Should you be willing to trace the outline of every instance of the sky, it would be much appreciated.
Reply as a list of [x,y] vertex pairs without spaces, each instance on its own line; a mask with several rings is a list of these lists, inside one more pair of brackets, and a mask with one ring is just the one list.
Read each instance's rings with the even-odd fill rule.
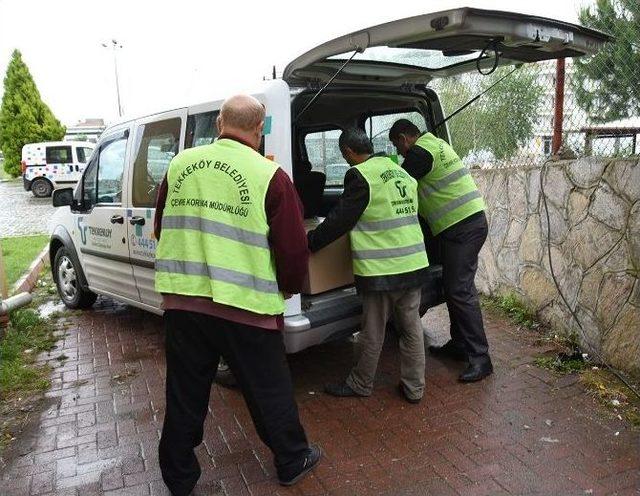
[[86,118],[104,118],[108,123],[118,119],[113,51],[101,45],[115,38],[122,46],[117,55],[122,106],[126,115],[136,117],[188,104],[200,103],[242,90],[271,75],[273,64],[279,75],[289,61],[320,43],[361,28],[409,16],[463,6],[523,12],[577,23],[577,11],[590,0],[441,0],[365,1],[323,0],[311,2],[276,1],[134,0],[83,1],[61,0],[0,0],[0,75],[4,75],[13,49],[20,49],[44,100],[64,124],[71,125]]

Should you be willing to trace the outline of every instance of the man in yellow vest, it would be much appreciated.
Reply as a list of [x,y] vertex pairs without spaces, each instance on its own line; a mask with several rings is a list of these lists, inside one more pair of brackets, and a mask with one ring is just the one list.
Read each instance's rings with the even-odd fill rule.
[[317,251],[349,232],[356,287],[361,296],[363,304],[362,327],[357,341],[361,349],[357,364],[343,383],[326,385],[325,391],[331,396],[371,396],[380,353],[384,342],[386,323],[393,314],[400,339],[401,373],[399,392],[409,403],[419,403],[423,395],[425,384],[425,355],[423,331],[419,314],[422,286],[425,280],[428,263],[422,234],[417,216],[418,202],[416,181],[389,158],[374,156],[371,141],[362,129],[349,129],[340,134],[339,145],[342,155],[351,167],[344,177],[344,192],[338,203],[320,226],[308,233],[309,246],[312,252]]
[[308,254],[300,204],[290,179],[278,165],[259,154],[265,115],[264,106],[252,96],[239,95],[224,101],[217,123],[220,136],[213,144],[187,149],[173,158],[159,193],[156,217],[156,235],[159,240],[156,255],[155,289],[162,294],[166,328],[166,409],[159,451],[159,460],[163,478],[173,495],[190,495],[202,471],[193,450],[203,439],[203,425],[208,409],[210,389],[221,357],[228,363],[239,384],[259,436],[273,453],[279,482],[283,485],[293,485],[318,463],[321,453],[317,446],[308,444],[304,430],[300,423],[281,333],[286,294],[299,292],[306,276]]
[[445,141],[429,133],[421,133],[418,127],[405,118],[395,122],[389,132],[389,139],[404,158],[402,166],[418,182],[419,208],[420,215],[439,244],[443,275],[444,292],[449,313],[451,338],[443,347],[429,347],[432,354],[468,361],[468,366],[458,378],[463,382],[479,381],[493,372],[478,296],[474,281],[478,262],[478,254],[486,239],[488,231],[484,202],[471,175],[451,146]]

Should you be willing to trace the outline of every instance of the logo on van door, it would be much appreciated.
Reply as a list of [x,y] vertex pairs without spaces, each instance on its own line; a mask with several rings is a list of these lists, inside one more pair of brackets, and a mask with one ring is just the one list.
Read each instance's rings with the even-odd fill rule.
[[87,244],[87,236],[86,232],[88,227],[89,226],[83,225],[82,220],[83,222],[83,217],[78,217],[77,220],[77,224],[78,228],[81,238],[82,244],[85,245]]

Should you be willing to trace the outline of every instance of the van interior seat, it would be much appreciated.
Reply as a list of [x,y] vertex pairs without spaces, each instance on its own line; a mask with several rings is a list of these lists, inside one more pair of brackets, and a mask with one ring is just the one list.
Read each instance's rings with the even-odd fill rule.
[[298,172],[295,176],[295,186],[303,205],[305,218],[311,218],[316,216],[321,209],[324,190],[326,182],[326,176],[322,171],[312,170],[312,164],[307,160],[302,160],[296,169]]

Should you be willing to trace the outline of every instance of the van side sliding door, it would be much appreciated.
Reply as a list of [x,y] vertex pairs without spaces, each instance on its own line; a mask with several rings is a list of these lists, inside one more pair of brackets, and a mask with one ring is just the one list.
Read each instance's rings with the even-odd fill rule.
[[132,148],[129,171],[130,199],[126,213],[130,259],[141,302],[156,309],[160,309],[161,297],[154,289],[154,264],[157,241],[154,235],[154,219],[157,194],[170,162],[173,157],[184,148],[184,138],[186,126],[186,109],[178,109],[136,121],[132,137]]

